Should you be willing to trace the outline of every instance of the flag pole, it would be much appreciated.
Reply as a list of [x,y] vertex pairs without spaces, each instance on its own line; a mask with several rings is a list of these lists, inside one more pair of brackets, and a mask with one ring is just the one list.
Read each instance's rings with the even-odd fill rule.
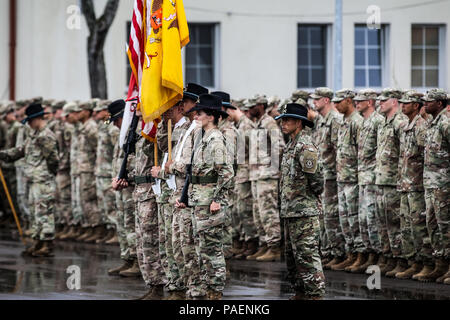
[[2,182],[3,186],[4,189],[9,203],[14,216],[15,221],[19,232],[19,235],[24,245],[26,245],[26,243],[23,237],[23,234],[18,217],[13,204],[6,182],[4,178],[3,172],[2,171],[0,167],[0,178]]
[[168,160],[169,162],[172,161],[172,121],[170,118],[168,121]]

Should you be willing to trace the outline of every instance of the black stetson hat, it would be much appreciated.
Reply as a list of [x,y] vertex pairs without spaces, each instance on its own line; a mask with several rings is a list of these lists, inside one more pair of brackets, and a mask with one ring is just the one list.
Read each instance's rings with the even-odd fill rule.
[[47,114],[44,110],[41,104],[39,103],[35,103],[30,105],[26,108],[25,113],[27,117],[23,120],[22,119],[22,124],[24,124],[29,121],[33,119],[44,115]]
[[295,103],[290,103],[286,105],[281,109],[281,113],[279,116],[275,117],[275,121],[276,120],[287,117],[292,118],[301,119],[303,124],[309,127],[314,127],[314,123],[307,119],[308,110],[305,106]]
[[199,101],[196,106],[192,108],[189,112],[205,110],[207,110],[215,112],[220,115],[227,118],[228,114],[226,112],[222,111],[222,100],[220,97],[210,94],[204,94],[199,96]]
[[108,107],[108,112],[110,113],[110,117],[109,122],[110,123],[114,122],[116,119],[123,117],[124,113],[125,106],[126,104],[124,100],[122,99],[112,102]]
[[230,108],[236,110],[236,106],[235,108],[232,104],[231,106],[231,99],[229,94],[225,92],[219,91],[214,92],[210,93],[219,97],[222,99],[222,106],[226,108]]
[[200,85],[193,83],[189,83],[185,89],[185,90],[183,94],[183,98],[188,98],[194,100],[196,103],[198,100],[200,95],[209,93],[209,90],[206,88]]

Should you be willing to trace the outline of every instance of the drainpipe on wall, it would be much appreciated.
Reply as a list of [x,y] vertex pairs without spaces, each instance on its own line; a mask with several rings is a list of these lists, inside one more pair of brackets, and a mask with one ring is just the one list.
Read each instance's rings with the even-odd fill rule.
[[17,15],[16,0],[9,0],[9,10],[10,35],[10,39],[9,47],[10,45],[9,60],[9,100],[15,100],[15,91],[16,69],[16,54],[15,56],[16,48],[16,21]]

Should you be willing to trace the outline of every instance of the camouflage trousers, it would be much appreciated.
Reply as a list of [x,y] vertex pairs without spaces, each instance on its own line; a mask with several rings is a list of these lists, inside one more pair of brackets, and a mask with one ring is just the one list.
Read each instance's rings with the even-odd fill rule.
[[139,265],[144,281],[147,286],[165,285],[166,280],[159,253],[159,241],[158,218],[157,206],[154,198],[151,198],[144,201],[136,201],[136,220],[135,230],[136,234],[136,252]]
[[336,180],[324,180],[324,191],[322,197],[322,203],[324,222],[324,227],[332,255],[336,257],[343,257],[345,254],[345,241],[340,224],[339,213],[338,190],[337,184]]
[[201,288],[205,290],[211,290],[221,292],[224,290],[226,278],[226,265],[223,247],[223,232],[225,217],[225,212],[221,211],[212,215],[208,206],[195,206],[193,210],[196,227],[195,227],[198,234],[201,277]]
[[106,225],[108,229],[115,229],[116,214],[115,199],[115,195],[114,191],[111,186],[111,177],[104,177],[96,176],[97,206],[101,217],[100,224]]
[[[319,218],[320,228],[320,242],[319,240],[321,257],[330,257],[332,256],[331,245],[325,227],[324,215],[322,210],[320,210]],[[284,231],[282,225],[282,230]]]
[[25,177],[24,172],[22,167],[16,167],[16,172],[17,194],[17,198],[18,208],[20,212],[23,219],[31,225],[34,218],[31,212],[29,202],[28,204],[30,186],[27,177]]
[[298,292],[302,292],[306,297],[323,296],[325,293],[325,279],[319,252],[319,235],[320,229],[319,220],[317,216],[311,217],[283,218],[285,234],[285,254],[288,273],[288,278],[294,288]]
[[172,228],[173,216],[173,206],[168,203],[158,203],[158,214],[159,236],[160,246],[159,250],[163,266],[167,279],[166,288],[170,291],[183,290],[184,286],[183,279],[175,259],[172,242],[173,232]]
[[280,220],[278,202],[278,192],[279,188],[277,179],[267,179],[263,180],[252,181],[251,184],[253,200],[253,220],[255,224],[259,238],[260,245],[267,244],[268,247],[275,247],[280,246],[281,238]]
[[126,260],[133,260],[137,258],[136,250],[135,215],[135,206],[131,189],[127,188],[115,193],[116,198],[117,216],[117,223],[116,228],[119,241],[121,259]]
[[72,215],[71,196],[71,180],[69,171],[60,171],[57,173],[56,180],[55,207],[55,219],[56,224],[70,225],[69,224]]
[[80,179],[79,175],[71,175],[71,200],[72,216],[69,222],[70,225],[74,225],[81,226],[83,222],[83,214],[81,204],[80,183]]
[[380,254],[382,252],[381,247],[380,241],[378,233],[377,212],[377,186],[372,184],[373,185],[359,185],[359,225],[360,230],[361,238],[364,248],[364,252],[369,253],[376,253]]
[[172,214],[172,236],[170,240],[173,253],[173,257],[179,274],[180,280],[178,281],[179,285],[178,290],[186,290],[186,284],[185,261],[183,252],[182,248],[181,235],[183,222],[183,213],[181,209],[176,208],[174,204],[171,204]]
[[437,189],[425,189],[426,217],[428,232],[433,250],[433,256],[436,258],[443,258],[449,260],[450,258],[450,214],[449,205],[450,191],[448,187],[447,188]]
[[391,255],[396,258],[402,257],[402,251],[401,244],[402,240],[400,226],[400,193],[397,191],[395,186],[385,186],[379,185],[377,191],[378,219],[379,225],[378,227],[380,240],[382,247],[383,254],[387,257],[391,257]]
[[[248,181],[243,183],[237,183],[235,186],[237,199],[236,200],[236,217],[235,219],[239,221],[242,226],[242,235],[240,236],[240,240],[249,241],[257,238],[258,236],[255,224],[253,218],[252,183]],[[235,221],[235,226],[237,223]]]
[[101,213],[97,205],[97,189],[95,176],[91,173],[80,173],[80,194],[81,204],[83,216],[83,227],[96,227],[100,225],[102,220]]
[[431,265],[433,262],[431,242],[428,233],[426,222],[426,216],[424,192],[401,192],[400,214],[401,224],[402,246],[403,258],[410,260],[414,260],[426,264]]
[[339,214],[339,218],[342,231],[346,245],[346,252],[364,252],[364,247],[362,244],[361,236],[359,228],[358,211],[359,186],[355,183],[338,183]]
[[56,191],[56,185],[54,181],[45,181],[47,182],[33,183],[30,185],[29,200],[34,216],[32,227],[32,238],[38,240],[44,241],[45,240],[53,240],[55,236],[55,220],[54,216],[55,200],[54,195]]

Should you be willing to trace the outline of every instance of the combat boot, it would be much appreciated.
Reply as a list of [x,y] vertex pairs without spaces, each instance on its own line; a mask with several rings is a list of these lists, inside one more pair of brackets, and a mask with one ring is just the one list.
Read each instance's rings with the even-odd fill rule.
[[367,255],[363,253],[359,252],[357,254],[357,258],[352,265],[349,266],[345,268],[346,273],[347,272],[351,272],[354,268],[356,268],[364,264],[367,260]]
[[87,238],[85,238],[84,242],[87,243],[95,243],[96,241],[97,240],[103,238],[105,235],[105,230],[103,225],[99,225],[99,226],[94,227],[94,230],[91,236]]
[[120,271],[119,274],[120,276],[125,277],[139,277],[141,276],[141,272],[138,264],[138,260],[136,259],[134,259],[132,266],[128,269]]
[[408,269],[408,265],[407,260],[406,260],[402,258],[398,258],[396,259],[397,261],[396,266],[394,269],[390,271],[385,274],[386,277],[395,277],[397,273],[399,273],[403,272]]
[[242,253],[238,254],[233,258],[239,260],[243,259],[246,259],[247,256],[252,255],[257,251],[258,240],[254,239],[253,240],[247,241],[244,243],[244,247]]
[[413,275],[418,273],[422,270],[423,266],[421,263],[417,262],[413,262],[410,267],[406,270],[402,272],[395,274],[395,277],[399,279],[411,279]]
[[108,270],[108,275],[114,276],[119,274],[121,271],[129,269],[133,264],[133,260],[124,260],[124,264],[118,267],[114,268]]
[[450,278],[450,265],[448,269],[448,270],[443,276],[439,277],[436,281],[438,283],[443,283],[446,278]]
[[110,245],[117,245],[119,244],[119,240],[117,234],[117,232],[115,232],[113,236],[114,237],[112,237],[108,240],[105,242],[105,244]]
[[296,291],[295,295],[292,296],[288,299],[291,300],[306,300],[306,297],[304,293],[300,291]]
[[60,240],[61,240],[62,237],[69,232],[70,228],[68,225],[64,225],[63,229],[58,233],[55,235],[55,239]]
[[450,285],[450,277],[446,278],[443,282],[443,284]]
[[170,292],[168,297],[161,299],[164,300],[186,300],[186,291],[184,290],[175,290]]
[[365,272],[369,266],[374,265],[375,265],[378,259],[378,255],[377,254],[372,252],[373,253],[370,253],[365,263],[357,267],[353,268],[352,267],[351,273],[365,273]]
[[222,296],[223,296],[222,292],[217,291],[209,289],[207,292],[207,300],[222,300]]
[[392,270],[396,267],[397,263],[397,260],[394,258],[389,258],[388,257],[387,262],[384,266],[380,268],[381,275],[383,275],[383,276],[388,272]]
[[436,261],[434,270],[430,273],[429,274],[418,277],[418,280],[422,282],[434,282],[439,278],[445,274],[449,268],[448,263],[442,259],[437,259]]
[[85,227],[81,235],[76,238],[75,241],[80,242],[84,242],[84,240],[91,236],[93,233],[94,228],[88,227],[86,229]]
[[429,265],[425,264],[421,271],[417,273],[412,276],[413,281],[414,280],[418,280],[418,278],[423,276],[426,275],[430,274],[434,269],[434,265]]
[[387,262],[387,258],[382,254],[380,254],[379,257],[378,262],[377,260],[376,265],[380,268],[384,267],[385,266]]
[[332,266],[340,263],[344,261],[346,259],[343,257],[334,257],[333,260],[332,260],[323,266],[323,269],[326,270],[330,270]]
[[242,252],[243,246],[244,245],[243,241],[239,241],[238,237],[233,239],[233,244],[231,249],[230,250],[233,255],[234,255],[238,254]]
[[21,255],[24,256],[32,256],[33,253],[41,248],[43,244],[43,242],[39,240],[34,240],[32,245],[23,251],[22,251]]
[[338,264],[331,266],[331,270],[338,271],[344,271],[346,267],[347,267],[351,265],[355,262],[356,258],[356,255],[352,253],[347,253],[347,259]]
[[278,246],[274,246],[276,247],[270,247],[268,251],[263,255],[260,256],[256,258],[256,261],[263,262],[276,261],[280,261],[281,259],[281,248]]
[[265,254],[266,253],[268,249],[267,245],[264,245],[258,249],[255,253],[246,257],[246,260],[257,260],[255,259]]
[[33,252],[32,255],[34,257],[52,257],[54,256],[53,251],[53,240],[45,240],[47,241],[42,241],[43,243],[42,247],[38,250]]
[[164,296],[164,285],[157,285],[159,286],[154,286],[150,288],[149,292],[147,294],[140,298],[140,300],[162,300]]
[[115,232],[114,229],[108,229],[104,237],[100,239],[97,239],[96,242],[97,244],[101,244],[105,243],[114,236]]

